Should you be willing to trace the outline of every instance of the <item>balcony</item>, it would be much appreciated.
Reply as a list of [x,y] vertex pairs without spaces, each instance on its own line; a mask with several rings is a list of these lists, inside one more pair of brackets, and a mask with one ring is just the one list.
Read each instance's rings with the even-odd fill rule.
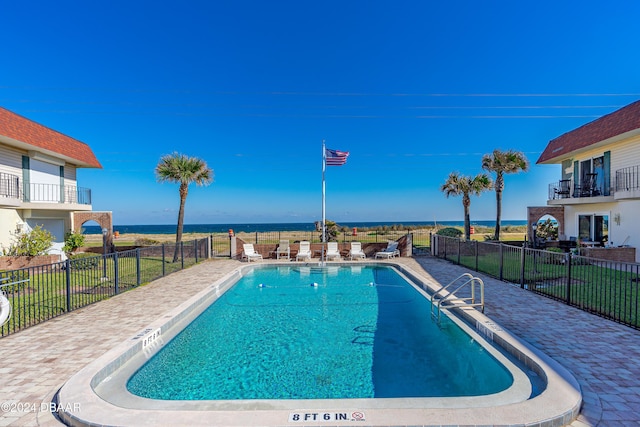
[[0,173],[0,206],[19,206],[21,201],[20,194],[20,180],[18,176],[10,174],[4,173]]
[[633,199],[640,198],[640,166],[634,166],[632,167],[624,168],[616,171],[616,179],[615,192],[616,199]]
[[65,185],[31,183],[26,187],[18,176],[4,173],[0,173],[0,206],[19,207],[25,208],[25,204],[33,204],[80,205],[91,206],[91,190],[87,188]]
[[24,192],[22,198],[24,202],[39,203],[61,203],[87,205],[91,205],[91,190],[86,188],[71,186],[63,186],[52,184],[44,184],[30,183],[28,192]]
[[562,180],[549,184],[548,191],[548,198],[549,204],[558,205],[585,203],[596,203],[608,201],[627,199],[640,199],[640,166],[634,166],[620,169],[615,172],[615,182],[610,188],[606,188],[601,182],[598,182],[596,174],[586,174],[583,180],[577,183],[572,180]]

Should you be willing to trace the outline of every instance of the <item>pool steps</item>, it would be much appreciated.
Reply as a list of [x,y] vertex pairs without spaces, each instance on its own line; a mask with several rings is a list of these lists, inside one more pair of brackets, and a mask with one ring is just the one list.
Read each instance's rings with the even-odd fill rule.
[[[442,286],[430,295],[431,304],[431,315],[440,322],[441,309],[447,307],[454,307],[458,308],[465,307],[480,307],[484,314],[484,282],[478,277],[473,276],[469,273],[464,273],[446,285]],[[456,292],[468,286],[470,287],[471,296],[464,298],[457,297]],[[480,289],[480,302],[476,302],[475,293],[476,284]],[[450,287],[461,282],[463,282],[458,287],[450,291],[446,290]]]

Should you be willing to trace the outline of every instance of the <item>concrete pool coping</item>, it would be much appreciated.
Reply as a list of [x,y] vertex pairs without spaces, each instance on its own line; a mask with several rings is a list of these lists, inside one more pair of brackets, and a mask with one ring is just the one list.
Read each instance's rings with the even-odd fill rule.
[[[122,343],[91,363],[71,378],[57,395],[61,418],[71,425],[174,425],[177,419],[181,424],[242,426],[257,425],[411,425],[546,425],[552,426],[568,424],[577,416],[582,401],[578,383],[566,370],[546,356],[515,337],[475,309],[457,309],[459,315],[475,328],[477,333],[499,345],[548,382],[545,390],[533,399],[493,406],[486,402],[478,404],[467,398],[423,399],[349,399],[317,401],[257,401],[248,406],[246,402],[223,401],[225,407],[200,411],[184,410],[195,405],[189,401],[183,408],[175,405],[168,409],[165,401],[152,401],[147,409],[129,409],[122,407],[123,401],[115,405],[102,399],[94,390],[100,384],[108,384],[111,374],[134,357],[157,349],[164,334],[179,323],[187,320],[197,306],[208,305],[212,296],[220,295],[238,279],[248,266],[243,266],[226,275],[189,300],[151,324],[141,332]],[[405,266],[393,262],[361,263],[357,265],[390,265],[424,289],[433,289],[439,285]],[[355,263],[344,262],[331,265],[352,265]],[[75,410],[76,405],[82,408],[81,414]],[[291,419],[297,415],[303,419]]]

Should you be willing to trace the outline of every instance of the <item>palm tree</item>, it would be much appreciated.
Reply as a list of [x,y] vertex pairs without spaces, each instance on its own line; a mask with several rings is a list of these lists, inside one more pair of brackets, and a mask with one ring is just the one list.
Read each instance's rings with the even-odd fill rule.
[[204,160],[194,157],[190,157],[175,152],[171,154],[163,156],[155,169],[156,178],[160,182],[170,182],[179,184],[180,203],[176,236],[176,244],[173,261],[177,263],[179,244],[182,238],[184,216],[184,208],[188,192],[188,188],[191,183],[195,183],[200,186],[210,184],[213,180],[213,171],[209,168]]
[[469,209],[471,201],[470,198],[471,194],[479,196],[482,192],[490,189],[492,185],[491,180],[487,174],[479,174],[474,177],[463,176],[456,172],[452,172],[446,181],[441,187],[441,191],[444,192],[447,198],[451,195],[457,196],[462,194],[463,198],[462,201],[464,209],[464,227],[466,240],[470,238],[470,218]]
[[482,169],[496,173],[494,186],[496,197],[497,212],[494,239],[500,240],[501,215],[502,201],[502,195],[504,188],[504,174],[517,173],[521,171],[527,172],[529,166],[529,162],[523,153],[515,150],[509,150],[504,152],[496,149],[490,154],[485,154],[482,159]]

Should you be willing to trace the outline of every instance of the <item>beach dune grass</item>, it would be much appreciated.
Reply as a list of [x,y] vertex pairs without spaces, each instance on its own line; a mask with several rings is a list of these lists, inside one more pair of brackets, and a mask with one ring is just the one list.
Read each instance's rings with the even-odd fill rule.
[[[443,227],[424,227],[408,230],[404,228],[381,227],[366,229],[357,229],[354,235],[353,229],[341,230],[337,237],[338,241],[359,241],[363,243],[385,242],[389,240],[396,240],[410,231],[414,234],[414,245],[420,247],[429,247],[429,234],[434,232]],[[317,242],[321,241],[320,233],[315,231],[279,231],[277,232],[236,232],[235,235],[245,241],[255,243],[270,243],[277,244],[281,240],[286,239],[292,242],[306,240]],[[113,239],[115,246],[137,246],[139,242],[146,240],[158,243],[175,243],[175,234],[143,234],[127,233]],[[501,239],[505,241],[523,241],[526,234],[526,226],[506,226],[502,228]],[[228,233],[183,233],[183,241],[205,238],[211,236],[215,242],[229,241]],[[493,227],[474,226],[475,233],[471,236],[471,240],[483,241],[490,239],[494,231]],[[96,234],[86,234],[85,239],[85,247],[102,247],[102,235]]]

